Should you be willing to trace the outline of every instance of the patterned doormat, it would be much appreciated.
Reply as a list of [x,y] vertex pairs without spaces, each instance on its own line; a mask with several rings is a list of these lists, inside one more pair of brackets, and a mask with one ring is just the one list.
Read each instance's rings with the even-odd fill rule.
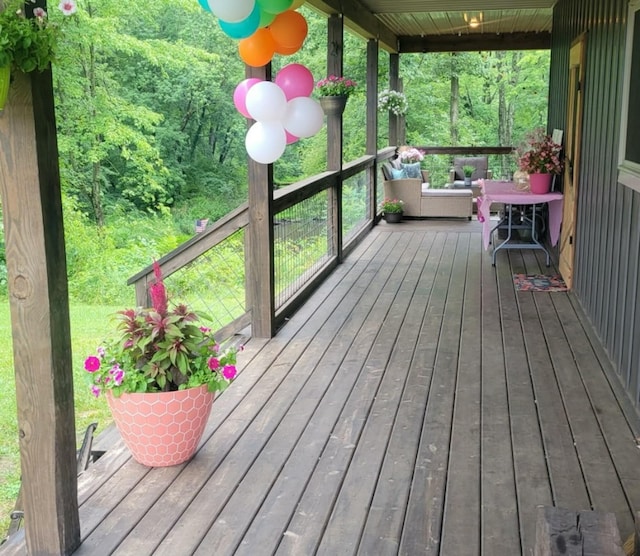
[[560,275],[538,275],[514,274],[513,277],[514,283],[516,290],[523,291],[534,291],[559,292],[568,291],[567,287]]

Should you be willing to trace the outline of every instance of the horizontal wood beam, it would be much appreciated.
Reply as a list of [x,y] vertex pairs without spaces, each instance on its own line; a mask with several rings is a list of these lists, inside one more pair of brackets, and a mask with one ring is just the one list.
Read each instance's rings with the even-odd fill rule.
[[428,36],[421,37],[415,36],[399,36],[399,53],[482,51],[529,50],[538,50],[551,49],[551,33],[525,32],[521,33],[483,34]]
[[465,147],[461,146],[440,147],[420,146],[415,147],[420,150],[425,154],[452,155],[506,155],[510,154],[514,151],[514,147],[506,146],[469,146]]
[[366,39],[378,39],[381,48],[389,52],[397,52],[398,44],[398,37],[387,26],[382,23],[366,8],[361,3],[356,0],[345,2],[341,0],[307,0],[307,4],[326,15],[342,14],[345,20],[344,25]]

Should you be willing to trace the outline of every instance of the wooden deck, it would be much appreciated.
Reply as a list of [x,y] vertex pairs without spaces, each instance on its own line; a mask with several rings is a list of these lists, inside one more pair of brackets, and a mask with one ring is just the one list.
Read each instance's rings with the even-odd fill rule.
[[572,294],[515,292],[512,272],[548,272],[534,252],[500,252],[495,269],[482,247],[478,222],[409,222],[378,225],[361,245],[271,341],[250,340],[241,356],[241,374],[232,387],[217,399],[200,451],[188,465],[152,470],[136,464],[119,444],[81,476],[79,487],[83,544],[76,554],[165,555],[419,555],[423,554],[509,556],[533,553],[537,505],[554,505],[576,510],[593,509],[615,512],[623,540],[633,532],[633,510],[640,509],[640,455],[636,414],[628,406]]

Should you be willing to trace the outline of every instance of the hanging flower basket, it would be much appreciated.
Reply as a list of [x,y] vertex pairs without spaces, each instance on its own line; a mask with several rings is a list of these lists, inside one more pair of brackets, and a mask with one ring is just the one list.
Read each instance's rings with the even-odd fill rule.
[[408,101],[404,93],[393,90],[385,89],[379,93],[378,100],[378,111],[388,111],[397,116],[405,115],[408,111],[409,106]]

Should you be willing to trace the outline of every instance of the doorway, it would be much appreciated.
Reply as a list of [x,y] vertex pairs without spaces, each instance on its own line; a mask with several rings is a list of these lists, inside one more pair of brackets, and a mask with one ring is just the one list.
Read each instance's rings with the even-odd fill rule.
[[563,192],[564,198],[562,228],[559,251],[559,270],[568,287],[572,289],[576,238],[577,201],[578,197],[582,121],[584,78],[585,34],[572,45],[570,52],[568,98],[565,149],[565,167],[563,173]]

